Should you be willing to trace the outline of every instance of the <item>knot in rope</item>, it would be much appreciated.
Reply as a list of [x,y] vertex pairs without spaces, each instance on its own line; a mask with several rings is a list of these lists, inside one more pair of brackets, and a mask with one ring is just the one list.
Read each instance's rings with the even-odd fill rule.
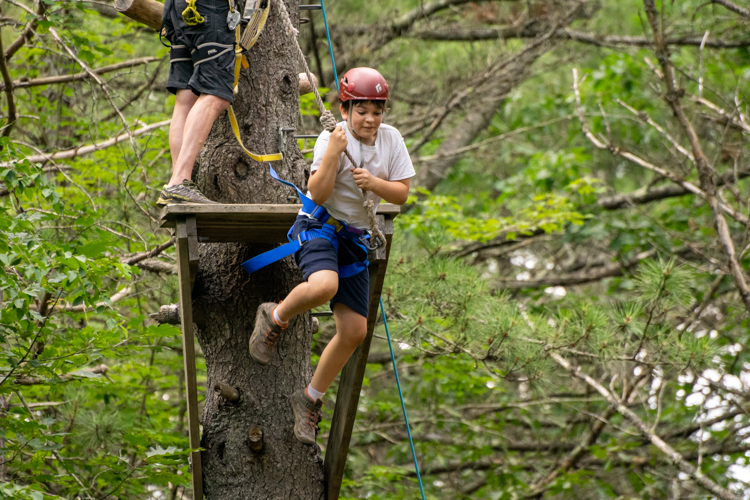
[[201,16],[196,7],[196,0],[187,0],[187,7],[182,13],[182,18],[184,22],[188,25],[193,26],[204,23],[204,18]]
[[320,117],[320,122],[323,126],[326,131],[331,132],[334,130],[337,124],[337,121],[333,114],[328,110],[323,110]]

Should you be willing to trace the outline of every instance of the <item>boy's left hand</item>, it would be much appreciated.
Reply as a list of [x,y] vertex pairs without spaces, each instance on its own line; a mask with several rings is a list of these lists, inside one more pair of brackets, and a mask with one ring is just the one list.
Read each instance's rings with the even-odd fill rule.
[[354,180],[356,184],[359,188],[367,191],[371,191],[374,186],[375,178],[367,169],[359,168],[354,168],[349,170],[353,173]]

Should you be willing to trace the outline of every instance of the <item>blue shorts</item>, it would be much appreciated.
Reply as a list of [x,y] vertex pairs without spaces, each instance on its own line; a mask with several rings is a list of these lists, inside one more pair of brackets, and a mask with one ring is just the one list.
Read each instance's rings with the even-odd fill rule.
[[[359,246],[345,238],[339,238],[339,247],[337,252],[330,241],[323,238],[314,238],[303,244],[302,248],[295,253],[295,259],[298,266],[303,271],[303,278],[306,282],[310,275],[317,271],[328,270],[338,272],[338,267],[363,261],[368,257]],[[331,300],[330,305],[332,311],[335,304],[339,303],[347,306],[367,319],[369,304],[369,272],[366,270],[348,278],[340,278],[337,293]],[[324,223],[299,214],[292,229],[292,239],[297,238],[300,232],[312,229],[320,229]]]

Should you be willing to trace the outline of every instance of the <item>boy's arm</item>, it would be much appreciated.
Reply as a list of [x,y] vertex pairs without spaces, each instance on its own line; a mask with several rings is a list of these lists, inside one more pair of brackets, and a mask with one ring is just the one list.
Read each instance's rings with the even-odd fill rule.
[[345,151],[347,144],[346,135],[341,126],[337,126],[335,130],[331,133],[327,147],[319,168],[312,173],[308,182],[308,186],[313,202],[321,206],[331,195],[333,191],[337,174],[340,155]]
[[394,181],[388,181],[374,176],[366,169],[356,168],[351,170],[353,174],[355,182],[358,187],[374,193],[388,202],[398,205],[403,205],[407,201],[410,185],[410,179],[406,179]]

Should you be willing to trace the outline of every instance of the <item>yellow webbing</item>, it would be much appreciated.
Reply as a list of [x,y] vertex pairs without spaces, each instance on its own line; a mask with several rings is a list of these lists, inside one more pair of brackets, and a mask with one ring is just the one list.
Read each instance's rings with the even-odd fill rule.
[[240,25],[238,25],[235,30],[235,59],[234,76],[234,80],[233,93],[237,95],[238,89],[238,83],[240,74],[241,62],[243,57],[242,53],[242,49],[240,45],[240,39],[241,35],[240,30]]
[[[266,162],[282,160],[283,156],[281,153],[269,154],[263,154],[259,155],[248,150],[244,145],[241,138],[238,123],[231,104],[228,109],[228,113],[231,125],[235,136],[243,151],[252,159],[259,162]],[[240,24],[238,24],[235,30],[235,61],[234,76],[233,93],[238,94],[238,84],[240,73],[241,66],[247,67],[247,63],[242,53],[242,48],[240,44],[241,36]],[[230,9],[232,9],[232,1],[228,0],[230,5]]]
[[238,124],[232,107],[230,106],[228,110],[229,117],[232,128],[236,138],[245,153],[254,160],[260,162],[266,162],[282,160],[283,156],[281,153],[258,155],[246,149],[241,139]]

